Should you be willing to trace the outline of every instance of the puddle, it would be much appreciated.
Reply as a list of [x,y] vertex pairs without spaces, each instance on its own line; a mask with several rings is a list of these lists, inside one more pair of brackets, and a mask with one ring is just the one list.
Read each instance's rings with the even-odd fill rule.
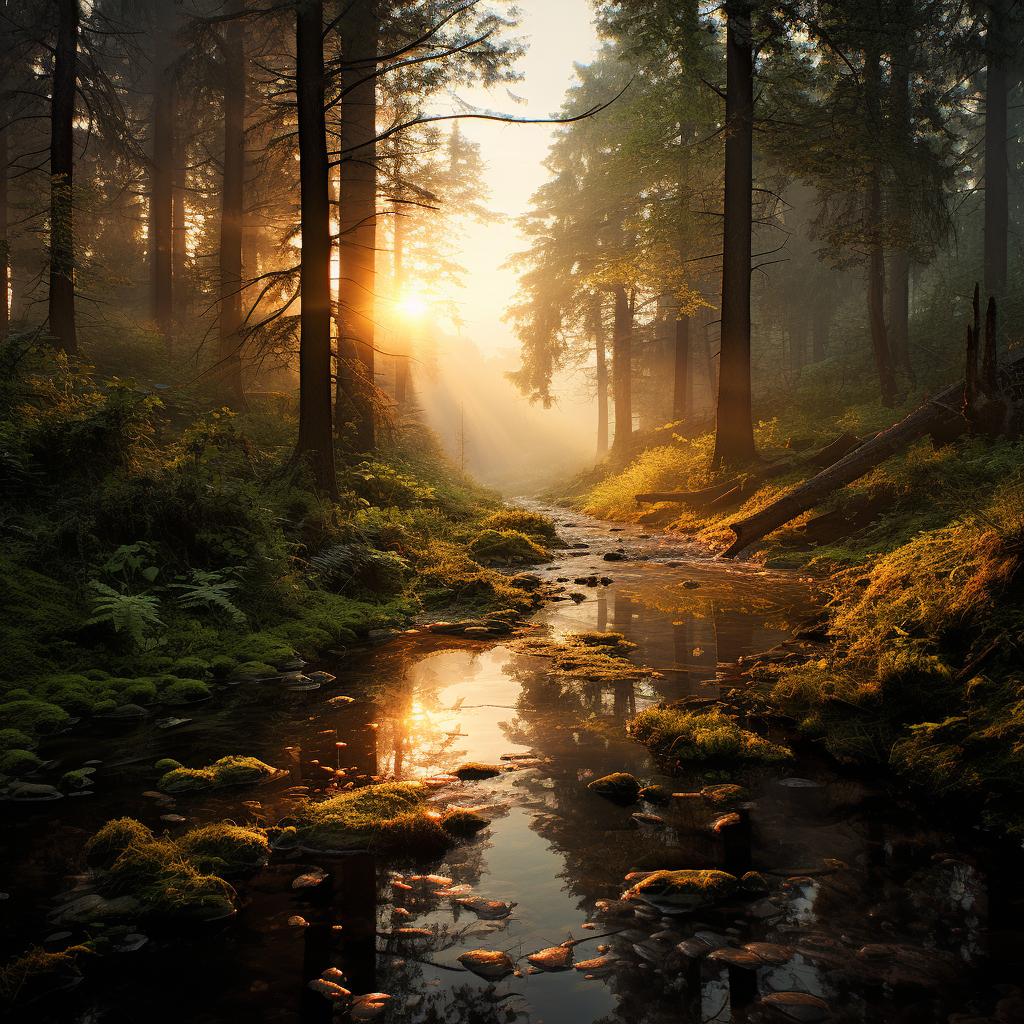
[[[953,1012],[989,1016],[1021,969],[1021,885],[1004,848],[975,831],[952,835],[893,800],[881,787],[838,774],[804,759],[773,777],[731,776],[751,789],[749,844],[739,851],[676,806],[615,806],[586,789],[589,780],[619,770],[689,793],[721,777],[663,778],[646,750],[625,737],[625,721],[649,702],[690,693],[715,696],[720,665],[775,645],[814,609],[814,594],[799,578],[684,558],[685,542],[650,538],[573,516],[565,533],[592,548],[560,558],[549,574],[585,599],[552,603],[535,616],[537,632],[616,631],[637,645],[632,660],[653,670],[635,683],[572,683],[551,676],[544,661],[502,645],[489,647],[420,633],[321,666],[338,679],[312,693],[241,685],[176,727],[98,728],[54,738],[43,753],[63,771],[98,758],[93,796],[2,810],[8,820],[0,838],[5,900],[0,935],[4,956],[15,955],[58,929],[44,923],[54,895],[67,888],[85,838],[109,818],[128,814],[172,835],[211,819],[268,824],[289,811],[295,785],[321,791],[337,769],[356,785],[380,779],[421,779],[449,772],[464,760],[497,763],[502,755],[531,755],[533,764],[488,780],[452,785],[438,794],[464,806],[489,806],[490,827],[438,864],[421,866],[486,899],[517,903],[506,920],[483,920],[435,887],[407,881],[411,872],[365,854],[345,858],[279,857],[240,889],[240,910],[232,920],[171,931],[141,926],[151,940],[133,953],[107,957],[76,990],[26,1008],[33,1021],[330,1021],[335,1009],[305,984],[331,965],[344,971],[353,992],[387,991],[393,998],[381,1021],[582,1024],[604,1022],[787,1019],[750,1002],[791,991],[822,998],[843,1021],[946,1021]],[[632,869],[733,866],[744,855],[770,882],[767,896],[688,914],[608,916],[595,903],[618,898]],[[169,808],[141,795],[154,787],[153,761],[170,756],[190,766],[208,763],[227,753],[252,754],[289,772],[288,778],[260,788],[180,795]],[[713,932],[715,948],[764,941],[784,948],[788,961],[748,971],[716,961],[690,962],[675,947],[698,932]],[[608,976],[586,978],[585,972],[529,973],[525,955],[572,939],[577,963],[606,953],[617,961]],[[492,983],[462,969],[457,957],[473,949],[505,950],[522,973]],[[316,863],[330,874],[329,881],[304,893],[291,889],[291,880]],[[647,558],[606,564],[599,555],[618,546]],[[612,578],[608,586],[589,587],[571,582],[592,572]],[[662,816],[666,827],[637,825],[637,811]],[[401,937],[398,928],[429,929],[429,935]],[[161,819],[170,811],[186,819],[181,825]],[[287,924],[298,914],[310,927]]]

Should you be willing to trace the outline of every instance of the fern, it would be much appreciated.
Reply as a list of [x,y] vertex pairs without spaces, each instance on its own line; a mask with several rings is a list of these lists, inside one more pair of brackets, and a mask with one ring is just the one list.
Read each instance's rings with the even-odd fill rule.
[[94,579],[88,585],[95,593],[92,602],[92,616],[87,620],[87,624],[109,623],[116,632],[128,632],[140,650],[152,650],[160,641],[152,634],[165,626],[158,614],[159,604],[158,598],[152,595],[122,593]]
[[181,592],[177,599],[179,606],[185,609],[201,607],[220,609],[229,615],[234,622],[244,624],[246,620],[245,614],[234,604],[229,595],[230,591],[237,588],[238,581],[224,577],[228,570],[214,573],[193,568],[190,581],[170,583],[170,588]]

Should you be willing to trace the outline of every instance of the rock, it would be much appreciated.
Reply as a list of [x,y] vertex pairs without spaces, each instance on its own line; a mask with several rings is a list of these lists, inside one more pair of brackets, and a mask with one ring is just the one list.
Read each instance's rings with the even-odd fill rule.
[[606,587],[612,583],[613,579],[605,576],[600,579],[601,585]]
[[522,573],[510,578],[510,582],[518,588],[529,591],[537,589],[542,583],[542,579],[534,574],[526,573]]
[[328,873],[317,867],[312,870],[297,877],[292,881],[291,885],[292,889],[300,890],[313,888],[319,885],[328,877]]
[[164,730],[178,726],[192,721],[192,718],[169,717],[157,719],[155,724],[159,729]]
[[755,954],[763,963],[778,966],[788,963],[792,959],[793,951],[792,947],[785,947],[771,943],[763,942],[754,942],[746,944],[743,948]]
[[454,774],[461,781],[486,779],[502,774],[506,767],[502,765],[491,765],[474,762],[468,762],[455,769]]
[[327,998],[335,1001],[340,1000],[347,999],[351,996],[351,992],[343,987],[331,981],[321,978],[317,978],[307,982],[307,987],[313,991]]
[[456,902],[470,910],[479,917],[490,920],[496,920],[503,919],[511,915],[513,908],[519,904],[515,902],[504,903],[500,901],[490,901],[478,896],[469,898],[457,898]]
[[570,969],[573,964],[573,943],[570,942],[559,946],[547,948],[527,956],[527,961],[533,966],[543,971],[550,972],[556,972]]
[[722,784],[704,787],[701,791],[701,796],[714,803],[727,804],[748,799],[748,793],[746,789],[740,786],[732,784]]
[[795,777],[778,780],[777,784],[784,787],[797,789],[804,788],[808,789],[815,788],[820,788],[820,784],[811,780]]
[[809,1024],[813,1024],[826,1019],[831,1015],[827,1004],[822,1000],[807,993],[791,992],[777,992],[765,996],[761,1001],[762,1005],[777,1011],[790,1019]]
[[657,906],[666,906],[689,910],[725,900],[733,896],[739,888],[739,879],[725,871],[684,869],[656,871],[639,881],[623,894],[623,899],[639,899]]
[[692,959],[698,959],[707,956],[713,947],[711,943],[704,939],[698,937],[694,937],[679,943],[676,948],[686,956]]
[[666,821],[657,815],[642,813],[638,813],[631,814],[631,819],[639,825],[648,827],[661,829],[666,827]]
[[308,678],[311,680],[319,683],[325,685],[335,681],[336,677],[330,673],[318,670],[313,672],[308,673]]
[[627,773],[617,772],[588,783],[588,789],[605,798],[624,804],[635,803],[641,788],[635,777]]
[[641,789],[638,794],[640,798],[648,802],[666,806],[671,800],[673,794],[671,789],[662,785],[650,785]]
[[587,596],[582,593],[578,592],[571,592],[568,596],[573,602],[578,604],[584,602]]
[[165,814],[160,816],[160,820],[166,821],[170,823],[181,823],[187,820],[185,817],[177,814]]
[[698,581],[691,580],[687,580],[682,583],[682,586],[686,589],[696,589],[702,586]]
[[460,955],[457,959],[466,969],[482,978],[496,980],[506,977],[515,972],[515,965],[507,953],[496,951],[475,950]]
[[749,871],[742,876],[741,880],[741,886],[746,893],[765,893],[769,892],[769,886],[767,881],[757,871]]
[[107,719],[130,720],[135,720],[147,717],[148,713],[146,709],[136,704],[126,703],[108,712],[94,716]]
[[592,959],[576,963],[573,966],[575,970],[598,977],[606,975],[613,971],[618,961],[616,957],[610,956],[602,956]]
[[113,947],[116,952],[125,953],[137,951],[149,941],[148,936],[141,933],[130,933],[115,941]]
[[481,637],[485,638],[490,636],[492,631],[490,627],[482,626],[468,626],[463,631],[463,635],[470,637]]
[[624,560],[624,556],[622,553],[615,551],[605,552],[602,559],[609,562],[615,562]]
[[14,782],[6,786],[4,791],[7,798],[21,802],[33,802],[50,801],[62,798],[63,794],[55,787],[51,785],[20,782]]
[[446,876],[434,874],[428,875],[419,875],[411,876],[408,881],[425,888],[431,888],[435,886],[446,887],[453,885],[453,878]]
[[635,906],[627,900],[599,900],[594,904],[598,911],[604,916],[618,917],[632,915]]
[[390,995],[383,993],[376,992],[361,995],[354,998],[352,1004],[349,1008],[349,1013],[354,1020],[369,1020],[375,1018],[385,1012]]
[[308,923],[305,918],[299,915],[294,915],[289,918],[287,922],[289,926],[302,928],[307,927]]
[[731,966],[749,969],[756,969],[762,966],[762,960],[753,952],[746,949],[733,949],[728,948],[717,950],[709,954],[709,959],[723,962]]

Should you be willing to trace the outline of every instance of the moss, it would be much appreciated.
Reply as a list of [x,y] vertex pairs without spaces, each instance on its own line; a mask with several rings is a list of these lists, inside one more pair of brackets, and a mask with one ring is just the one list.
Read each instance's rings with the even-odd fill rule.
[[93,715],[103,715],[116,710],[118,703],[115,699],[109,698],[96,701],[92,706],[90,710]]
[[193,680],[200,679],[209,672],[210,667],[209,663],[199,657],[185,657],[175,661],[169,670],[170,674],[185,680]]
[[480,523],[482,530],[501,531],[514,531],[551,546],[560,545],[554,521],[541,514],[518,508],[506,508],[487,517]]
[[740,880],[742,889],[749,894],[762,894],[769,892],[769,886],[767,882],[761,874],[755,871],[749,871],[744,874]]
[[641,789],[640,783],[631,774],[619,772],[594,780],[588,784],[588,789],[593,792],[612,801],[624,804],[630,804],[635,802]]
[[64,709],[56,705],[42,701],[30,700],[16,700],[0,705],[0,720],[7,725],[32,735],[54,732],[70,724],[71,716]]
[[94,867],[106,867],[113,863],[124,851],[135,845],[147,844],[153,840],[153,834],[148,828],[132,818],[126,817],[107,822],[85,845],[84,854],[87,863]]
[[29,700],[34,699],[33,693],[24,687],[18,687],[7,690],[5,695],[9,701]]
[[165,758],[157,761],[154,768],[162,773],[166,773],[183,766],[179,762],[170,758]]
[[235,678],[242,679],[253,679],[270,677],[277,674],[277,670],[271,665],[264,662],[249,661],[242,664],[238,665],[233,674]]
[[147,704],[156,701],[158,692],[156,683],[150,679],[136,679],[121,691],[122,698],[127,702],[138,704]]
[[227,679],[235,673],[239,663],[236,659],[227,655],[218,655],[210,659],[210,670],[215,679]]
[[93,951],[84,945],[76,945],[59,952],[48,952],[39,947],[32,946],[27,953],[0,968],[0,1004],[9,1008],[16,1003],[21,1004],[29,1003],[40,996],[59,990],[68,980],[82,976],[80,964],[84,957],[94,955]]
[[482,564],[525,565],[552,561],[551,553],[523,534],[514,530],[494,530],[488,529],[481,532],[470,544],[468,549],[471,556]]
[[80,790],[91,784],[90,772],[85,770],[80,769],[66,772],[61,778],[59,782],[60,787],[66,790]]
[[0,730],[0,751],[5,751],[13,749],[26,749],[34,744],[31,736],[21,730],[13,728],[4,728]]
[[160,689],[159,698],[162,703],[176,705],[190,703],[204,699],[212,695],[209,686],[201,681],[194,679],[180,679]]
[[671,789],[662,785],[650,785],[640,790],[638,794],[640,798],[649,802],[662,805],[667,805],[671,800],[673,793]]
[[213,788],[215,784],[215,778],[212,770],[207,768],[199,769],[181,767],[172,770],[163,775],[157,784],[157,788],[164,792],[171,793],[178,793]]
[[29,750],[15,748],[8,751],[0,756],[0,775],[10,776],[14,777],[35,771],[42,763],[38,756]]
[[173,793],[237,785],[252,785],[276,774],[276,769],[253,757],[229,755],[208,766],[197,769],[178,766],[165,773],[156,786],[164,792]]
[[492,765],[475,762],[467,762],[455,769],[454,773],[460,780],[478,780],[490,778],[501,774],[504,770],[503,765]]
[[660,756],[685,763],[753,763],[770,764],[785,761],[792,757],[791,751],[741,728],[718,708],[703,712],[694,712],[673,706],[655,706],[640,712],[628,725],[629,734]]
[[440,823],[443,830],[451,836],[459,838],[470,836],[490,825],[488,819],[469,810],[461,809],[452,809],[445,812]]
[[105,670],[97,668],[92,668],[84,671],[82,674],[85,678],[92,682],[101,682],[110,678],[111,677],[110,673]]
[[175,845],[184,858],[201,873],[232,877],[251,871],[264,864],[269,856],[270,847],[264,830],[222,823],[209,825],[190,831],[175,841]]
[[516,649],[524,654],[550,659],[552,671],[571,678],[597,682],[609,682],[635,680],[650,673],[649,669],[632,664],[628,659],[628,653],[635,647],[619,634],[581,633],[567,635],[561,638],[523,639],[516,644]]
[[735,895],[740,887],[740,881],[734,876],[721,870],[659,870],[642,879],[623,894],[625,899],[638,899],[691,909],[727,900]]
[[[443,815],[426,807],[427,787],[417,782],[398,782],[369,786],[320,801],[305,801],[293,812],[294,824],[300,844],[316,850],[369,850],[382,854],[404,855],[427,859],[441,855],[452,843],[452,836],[442,825]],[[458,819],[454,818],[449,822],[454,829]]]

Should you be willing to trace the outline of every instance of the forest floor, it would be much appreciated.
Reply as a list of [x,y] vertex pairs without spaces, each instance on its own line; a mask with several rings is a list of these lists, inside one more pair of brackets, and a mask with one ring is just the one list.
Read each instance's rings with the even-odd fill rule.
[[[786,718],[838,760],[881,767],[918,790],[975,815],[988,827],[1024,834],[1024,652],[1020,640],[1024,606],[1024,450],[1019,442],[964,437],[935,449],[925,437],[771,536],[745,556],[770,568],[796,568],[814,573],[831,597],[823,623],[812,628],[830,641],[829,654],[766,660],[749,674],[746,709]],[[766,463],[790,456],[795,469],[764,483],[744,504],[707,513],[668,503],[639,504],[636,493],[706,488],[734,474],[709,472],[714,433],[683,437],[672,424],[637,439],[629,454],[617,453],[551,498],[592,515],[685,533],[720,552],[734,539],[728,524],[758,511],[815,470],[800,459],[846,432],[866,439],[918,407],[926,388],[908,388],[902,406],[886,411],[875,401],[843,401],[830,393],[829,367],[810,368],[794,397],[756,428],[759,452]]]

